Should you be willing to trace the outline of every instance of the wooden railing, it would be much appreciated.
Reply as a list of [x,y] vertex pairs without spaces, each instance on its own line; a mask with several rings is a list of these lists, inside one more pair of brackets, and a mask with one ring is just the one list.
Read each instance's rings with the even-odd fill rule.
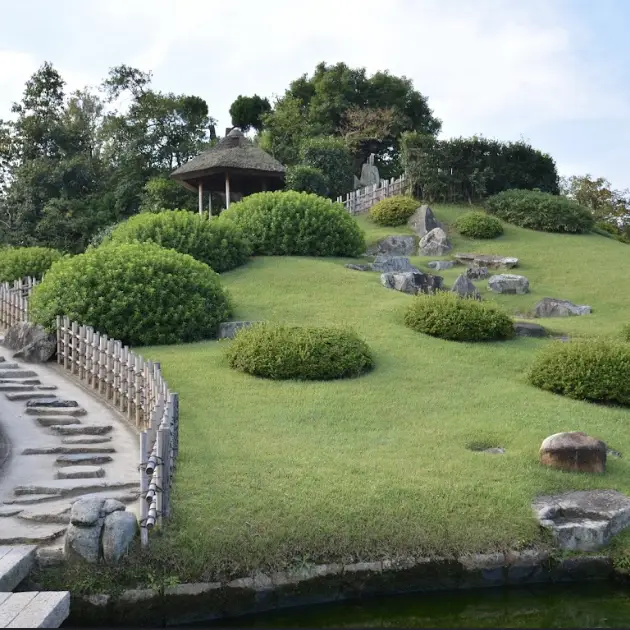
[[28,298],[33,288],[39,282],[33,278],[27,277],[21,280],[18,280],[12,283],[5,282],[0,284],[0,328],[8,328],[15,324],[28,319]]
[[344,197],[338,197],[337,201],[343,204],[348,212],[353,215],[367,212],[372,206],[383,199],[397,195],[401,195],[406,193],[408,189],[408,182],[404,174],[400,178],[382,181],[379,185],[374,184],[351,192]]

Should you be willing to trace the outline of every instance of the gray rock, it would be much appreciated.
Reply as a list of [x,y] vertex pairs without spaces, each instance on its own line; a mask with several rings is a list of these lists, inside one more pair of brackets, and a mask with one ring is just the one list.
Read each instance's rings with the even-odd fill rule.
[[432,269],[439,271],[440,270],[446,270],[454,267],[455,263],[452,261],[432,261],[427,263],[427,266]]
[[454,256],[459,263],[475,267],[485,267],[494,269],[505,268],[507,269],[518,266],[519,260],[518,258],[510,257],[504,257],[492,255],[469,253],[459,253]]
[[408,225],[418,236],[423,237],[434,229],[442,227],[435,217],[431,208],[427,205],[421,205],[408,220]]
[[372,271],[372,265],[370,264],[345,264],[344,266],[349,269],[353,270],[362,271]]
[[371,266],[372,270],[383,273],[388,272],[419,272],[419,270],[410,263],[409,258],[400,256],[393,256],[377,255]]
[[548,333],[546,329],[538,324],[526,322],[515,322],[514,327],[515,331],[518,336],[531,337],[546,337]]
[[416,237],[407,235],[390,235],[381,240],[375,245],[368,249],[367,255],[376,255],[383,254],[393,256],[406,256],[413,255],[416,251]]
[[138,526],[136,517],[133,513],[124,511],[115,511],[105,517],[102,539],[103,557],[106,563],[111,564],[116,564],[127,551],[136,536]]
[[411,294],[426,293],[433,293],[442,288],[443,277],[418,272],[405,272],[401,273],[391,272],[381,274],[381,283],[384,287]]
[[493,292],[505,294],[525,294],[529,292],[529,282],[526,277],[512,274],[501,274],[490,277],[488,284],[488,288]]
[[101,517],[101,511],[105,498],[90,497],[88,498],[80,498],[72,504],[70,519],[71,524],[78,527],[89,527],[98,522]]
[[585,315],[592,313],[592,307],[585,305],[578,305],[574,304],[570,301],[552,298],[544,298],[535,305],[535,317],[561,317]]
[[78,407],[79,405],[77,401],[69,400],[64,400],[58,399],[53,396],[45,398],[40,398],[29,400],[26,404],[27,407],[46,407],[65,408]]
[[44,362],[48,361],[55,355],[57,344],[56,336],[45,331],[43,327],[26,322],[22,322],[10,327],[4,336],[3,345],[11,350],[17,351],[13,354],[14,358],[33,363]]
[[485,279],[489,277],[490,273],[488,267],[468,267],[465,273],[468,278],[472,280],[476,280]]
[[70,524],[66,532],[64,544],[64,555],[68,561],[85,561],[89,563],[97,563],[101,554],[100,550],[101,532],[103,525],[103,519],[99,518],[92,526],[86,527]]
[[473,283],[467,278],[465,274],[461,274],[456,280],[450,291],[456,293],[460,296],[466,298],[472,298],[477,300],[481,300],[481,296]]
[[563,432],[549,436],[542,442],[539,453],[541,464],[549,467],[576,472],[591,473],[604,473],[606,465],[607,447],[605,443],[582,432]]
[[432,230],[422,237],[419,244],[419,255],[426,256],[441,256],[449,252],[452,248],[445,231],[439,227]]
[[612,538],[630,525],[630,497],[614,490],[592,490],[588,491],[575,491],[553,496],[538,497],[531,505],[541,526],[551,531],[557,545],[562,549],[581,551],[596,551],[609,543]]
[[249,327],[253,325],[261,323],[262,322],[242,321],[232,321],[230,322],[224,322],[219,324],[218,335],[216,336],[220,339],[233,338],[240,329]]
[[119,511],[125,511],[126,507],[120,500],[109,498],[105,500],[101,509],[101,515],[106,516],[114,512]]

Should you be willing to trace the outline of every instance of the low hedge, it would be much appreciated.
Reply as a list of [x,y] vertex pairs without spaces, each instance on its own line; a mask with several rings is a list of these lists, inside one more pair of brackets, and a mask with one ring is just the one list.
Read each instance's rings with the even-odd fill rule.
[[28,276],[36,278],[41,278],[46,271],[50,268],[53,263],[61,258],[63,254],[55,249],[43,247],[9,247],[0,249],[0,282],[10,282],[21,279]]
[[528,374],[528,381],[536,387],[575,399],[624,405],[630,405],[630,344],[623,342],[592,339],[567,342],[555,342],[543,349],[537,356]]
[[417,295],[406,311],[404,320],[406,325],[416,331],[446,340],[468,342],[502,340],[512,338],[515,334],[513,320],[496,305],[488,302],[480,302],[471,298],[463,298],[449,292],[442,292],[432,295]]
[[368,345],[352,331],[345,329],[303,327],[260,324],[239,331],[228,347],[226,355],[230,366],[235,369],[255,376],[277,380],[326,380],[356,377],[370,370],[373,366],[373,360]]
[[370,208],[369,213],[369,218],[375,223],[382,226],[393,227],[404,225],[413,214],[419,206],[419,202],[408,196],[398,195],[381,200]]
[[504,230],[502,223],[498,218],[487,214],[483,212],[467,212],[456,219],[455,224],[456,230],[462,235],[470,238],[481,239],[493,239],[503,234]]
[[312,166],[304,165],[296,165],[287,169],[285,184],[287,189],[299,192],[303,192],[315,194],[324,197],[328,197],[329,191],[326,178],[321,170]]

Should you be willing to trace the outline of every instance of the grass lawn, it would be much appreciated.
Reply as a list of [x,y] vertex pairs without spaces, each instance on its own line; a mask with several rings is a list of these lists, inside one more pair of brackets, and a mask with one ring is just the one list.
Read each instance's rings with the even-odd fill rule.
[[[271,382],[231,371],[223,356],[226,341],[141,349],[146,357],[160,361],[169,385],[180,394],[181,430],[173,515],[164,538],[177,554],[180,580],[204,580],[304,562],[368,560],[403,554],[423,555],[497,550],[535,542],[540,535],[529,507],[534,495],[571,489],[614,488],[630,493],[629,459],[610,459],[607,473],[601,477],[558,472],[537,465],[538,447],[548,434],[581,429],[630,456],[630,411],[569,400],[532,388],[524,377],[536,351],[550,341],[527,339],[488,344],[462,344],[438,340],[409,330],[403,324],[403,311],[413,297],[380,287],[379,274],[347,270],[340,259],[260,257],[222,277],[236,304],[235,318],[309,325],[352,325],[374,350],[376,366],[371,374],[354,380],[323,383]],[[517,272],[529,277],[532,293],[524,296],[495,296],[487,291],[485,282],[476,282],[485,299],[494,299],[512,313],[528,311],[542,296],[558,297],[593,306],[593,315],[548,321],[550,329],[572,335],[617,335],[623,323],[630,321],[630,247],[605,237],[543,234],[506,225],[505,235],[493,241],[474,241],[454,236],[454,250],[517,256],[522,262]],[[465,446],[475,440],[506,448],[504,456],[469,451]],[[361,216],[369,241],[408,230],[376,228]],[[436,207],[437,218],[448,223],[466,208]],[[460,270],[440,272],[450,284]],[[422,267],[428,259],[411,258]]]

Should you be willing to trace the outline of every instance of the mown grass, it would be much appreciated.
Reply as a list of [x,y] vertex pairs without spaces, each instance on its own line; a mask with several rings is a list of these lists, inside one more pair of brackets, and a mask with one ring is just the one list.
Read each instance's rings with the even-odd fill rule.
[[[380,287],[379,274],[347,270],[343,260],[267,257],[222,275],[236,306],[235,318],[309,325],[351,325],[372,347],[377,367],[362,378],[332,382],[270,382],[230,370],[223,355],[227,341],[141,349],[145,356],[160,361],[169,385],[180,394],[180,449],[172,517],[162,539],[176,559],[169,571],[182,580],[204,580],[303,563],[376,559],[404,554],[423,555],[516,548],[541,539],[529,505],[534,495],[571,489],[614,488],[630,493],[630,468],[627,459],[610,459],[604,476],[569,474],[541,467],[537,462],[539,444],[548,434],[579,429],[604,440],[617,450],[630,455],[630,410],[565,399],[530,387],[524,378],[534,354],[547,340],[522,339],[490,344],[455,343],[424,336],[403,326],[403,312],[412,297]],[[552,320],[549,328],[572,335],[617,335],[630,314],[630,292],[625,289],[630,268],[629,246],[602,237],[542,234],[506,225],[505,235],[492,241],[473,241],[453,235],[455,250],[518,256],[522,260],[519,272],[529,277],[532,293],[525,296],[497,296],[487,292],[486,281],[477,283],[486,299],[494,299],[511,312],[526,312],[543,296],[564,298],[594,307],[594,315]],[[505,447],[505,455],[491,455],[466,449],[473,442]],[[370,241],[407,229],[375,228],[362,217]],[[437,207],[437,218],[448,223],[469,208]],[[441,272],[450,283],[459,270]],[[411,259],[422,267],[428,259]]]

